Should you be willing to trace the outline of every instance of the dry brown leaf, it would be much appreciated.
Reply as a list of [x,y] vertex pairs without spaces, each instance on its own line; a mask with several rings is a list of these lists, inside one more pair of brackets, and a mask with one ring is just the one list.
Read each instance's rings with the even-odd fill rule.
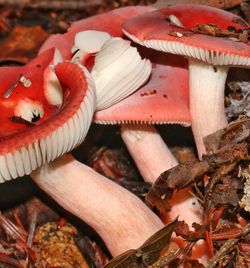
[[182,238],[191,242],[197,241],[200,239],[204,239],[205,230],[205,226],[202,226],[196,223],[193,223],[193,225],[194,231],[190,230],[189,225],[183,221],[178,221],[177,227],[175,228],[175,232],[177,236],[181,236]]
[[236,145],[234,144],[240,143],[244,144],[244,140],[245,141],[247,142],[250,136],[250,120],[249,119],[241,121],[240,121],[229,124],[227,128],[218,131],[206,137],[205,138],[204,140],[206,148],[209,153],[210,154],[214,154],[227,150],[231,147],[231,148]]
[[43,262],[47,265],[52,267],[83,268],[87,268],[89,267],[78,248],[75,242],[75,237],[77,234],[77,230],[73,226],[68,223],[64,226],[60,227],[55,223],[51,222],[39,227],[36,232],[35,238],[36,254],[36,262],[39,264]]
[[42,44],[47,38],[49,34],[39,26],[27,27],[20,25],[16,25],[7,38],[0,41],[1,50],[0,51],[0,62],[7,61],[15,61],[19,62],[26,63],[30,60],[35,57],[39,49]]
[[158,178],[148,193],[146,197],[146,201],[150,206],[155,207],[162,213],[164,214],[169,211],[170,211],[171,207],[168,202],[172,197],[174,191],[179,190],[184,188],[191,183],[200,180],[209,169],[209,166],[207,162],[190,161],[179,165],[173,168],[162,173]]

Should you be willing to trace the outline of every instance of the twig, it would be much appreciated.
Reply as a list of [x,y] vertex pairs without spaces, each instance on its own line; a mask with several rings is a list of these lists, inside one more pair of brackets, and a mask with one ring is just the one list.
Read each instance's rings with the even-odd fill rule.
[[[234,248],[234,247],[240,239],[240,238],[236,239],[230,239],[226,242],[225,242],[223,246],[221,246],[220,250],[218,250],[214,256],[209,262],[209,264],[205,267],[208,268],[212,268],[217,267],[217,265],[218,261],[222,259],[227,253],[235,249]],[[250,232],[250,224],[247,225],[247,226],[243,228],[243,236],[244,236]]]

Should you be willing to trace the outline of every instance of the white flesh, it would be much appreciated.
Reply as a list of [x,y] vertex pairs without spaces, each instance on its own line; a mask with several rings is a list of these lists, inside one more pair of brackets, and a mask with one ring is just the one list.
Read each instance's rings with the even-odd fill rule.
[[75,41],[74,48],[80,49],[81,50],[87,53],[92,54],[90,53],[95,53],[101,50],[102,46],[111,38],[110,34],[109,34],[106,32],[91,30],[85,30],[87,31],[78,32],[75,36]]

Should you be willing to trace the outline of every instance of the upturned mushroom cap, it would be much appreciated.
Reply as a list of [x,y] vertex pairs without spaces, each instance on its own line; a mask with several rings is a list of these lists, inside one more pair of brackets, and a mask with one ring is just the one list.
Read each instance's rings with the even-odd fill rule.
[[[75,36],[82,40],[76,40],[73,50],[77,49],[71,60],[71,61],[85,66],[90,71],[95,83],[96,89],[97,102],[96,109],[101,110],[105,109],[120,101],[132,93],[148,80],[151,72],[151,64],[149,60],[142,58],[135,47],[131,46],[131,42],[118,37],[112,37],[106,32],[102,32],[94,30],[89,30],[80,32]],[[89,37],[87,42],[84,39],[85,37]]]
[[55,79],[51,74],[54,68],[49,65],[55,63],[54,56],[55,51],[52,49],[45,52],[25,66],[21,67],[6,67],[0,68],[0,77],[1,83],[0,90],[1,94],[0,101],[0,117],[2,123],[0,129],[0,182],[28,174],[45,163],[49,162],[80,144],[84,138],[90,125],[95,107],[95,96],[94,85],[88,73],[84,68],[72,63],[59,63],[54,67],[55,73],[59,80],[62,99],[60,104],[54,104],[53,97],[54,95],[58,103],[58,93],[54,94],[58,88],[53,88],[50,77]]
[[142,124],[180,124],[188,127],[191,123],[191,118],[188,103],[189,88],[188,83],[188,64],[186,60],[181,57],[169,54],[157,53],[148,49],[144,49],[141,54],[147,57],[152,63],[152,72],[149,80],[147,83],[134,93],[118,103],[104,110],[98,111],[94,114],[94,122],[100,124],[127,124],[131,123]]
[[[97,110],[105,109],[118,102],[132,93],[148,79],[151,71],[151,65],[149,61],[141,58],[136,48],[132,47],[129,41],[122,39],[121,25],[126,19],[154,9],[151,7],[129,7],[119,9],[73,23],[66,34],[53,36],[48,39],[40,51],[52,47],[57,47],[62,53],[65,59],[71,59],[75,62],[80,63],[88,67],[89,71],[93,67],[91,73],[95,81],[97,96]],[[95,58],[95,62],[93,66],[91,61],[86,60],[90,58],[93,59],[92,54],[96,53]]]
[[101,110],[105,109],[119,102],[131,94],[147,81],[151,72],[151,62],[147,59],[142,59],[136,48],[131,46],[129,41],[123,39],[118,37],[114,37],[107,41],[99,52],[95,55],[95,62],[91,71],[91,74],[94,80],[96,86],[97,104],[96,109]]
[[211,7],[200,5],[179,5],[143,14],[126,21],[123,26],[123,32],[134,41],[148,47],[163,51],[190,57],[216,65],[225,65],[250,66],[250,49],[249,42],[238,42],[231,38],[218,36],[214,33],[209,34],[201,34],[192,30],[198,25],[215,25],[223,30],[233,29],[238,30],[246,29],[250,25],[240,17],[225,11]]
[[65,59],[71,59],[72,55],[71,49],[75,41],[75,37],[77,33],[84,31],[89,30],[103,31],[109,33],[111,36],[120,37],[123,35],[121,29],[122,24],[128,19],[143,13],[148,12],[154,10],[154,8],[149,6],[133,6],[131,7],[126,7],[113,10],[106,13],[94,16],[74,22],[69,28],[67,33],[63,34],[56,34],[49,37],[40,49],[39,54],[48,49],[53,47],[57,47],[61,52]]

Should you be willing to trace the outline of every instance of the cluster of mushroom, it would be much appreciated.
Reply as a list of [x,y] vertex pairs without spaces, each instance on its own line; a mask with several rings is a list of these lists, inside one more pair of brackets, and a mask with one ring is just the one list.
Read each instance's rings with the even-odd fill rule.
[[[206,33],[193,30],[197,25],[214,24],[220,29],[227,31],[229,26],[234,33],[242,33],[247,25],[241,18],[226,12],[209,7],[188,5],[155,10],[151,7],[133,7],[123,8],[73,23],[68,32],[63,35],[55,35],[49,38],[40,50],[39,56],[24,67],[6,67],[0,69],[2,99],[0,103],[1,118],[0,135],[0,182],[29,174],[37,184],[67,210],[76,215],[96,230],[103,239],[113,256],[117,255],[130,248],[137,248],[151,235],[162,227],[163,223],[142,201],[126,190],[74,159],[68,153],[83,141],[92,121],[105,124],[122,124],[121,135],[145,180],[152,182],[164,171],[178,164],[152,124],[176,123],[186,126],[192,126],[200,158],[205,152],[203,137],[225,126],[223,95],[227,69],[227,65],[249,66],[249,43],[225,37],[210,36]],[[201,220],[202,216],[191,210],[188,216],[183,214],[183,218],[190,223]],[[142,47],[135,48],[122,34],[122,27],[124,33],[135,42],[162,52],[158,52]],[[185,208],[192,198],[184,191],[187,200],[182,204]],[[163,52],[178,54],[188,58],[164,53]],[[186,210],[182,208],[179,212]]]

